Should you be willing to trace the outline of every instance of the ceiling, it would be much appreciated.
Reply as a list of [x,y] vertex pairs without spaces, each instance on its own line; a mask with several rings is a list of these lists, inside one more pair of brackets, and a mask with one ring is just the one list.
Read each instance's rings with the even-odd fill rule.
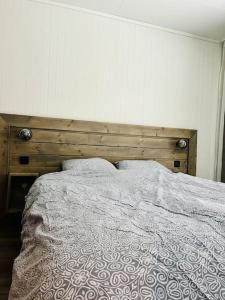
[[155,25],[204,37],[221,41],[225,39],[225,0],[52,0],[50,1],[70,5],[106,13],[139,21]]

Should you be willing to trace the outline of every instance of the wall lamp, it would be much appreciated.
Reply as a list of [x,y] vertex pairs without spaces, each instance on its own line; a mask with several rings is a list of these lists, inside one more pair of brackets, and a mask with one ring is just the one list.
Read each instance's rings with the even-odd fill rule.
[[30,140],[32,137],[32,130],[27,128],[24,128],[20,130],[18,134],[18,137],[23,140],[26,141]]
[[176,143],[176,147],[180,149],[184,149],[187,148],[188,144],[188,142],[184,139],[179,139]]

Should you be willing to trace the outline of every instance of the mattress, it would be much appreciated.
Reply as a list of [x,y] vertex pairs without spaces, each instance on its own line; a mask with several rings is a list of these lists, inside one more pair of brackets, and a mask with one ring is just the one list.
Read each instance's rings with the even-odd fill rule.
[[72,170],[41,176],[33,185],[27,197],[25,210],[23,216],[22,247],[21,252],[14,264],[12,285],[9,300],[66,299],[86,300],[153,299],[159,300],[180,299],[192,300],[209,299],[225,299],[225,185],[179,173],[174,174],[162,169],[156,169],[151,172],[144,170],[116,170],[110,173],[98,171],[76,173]]

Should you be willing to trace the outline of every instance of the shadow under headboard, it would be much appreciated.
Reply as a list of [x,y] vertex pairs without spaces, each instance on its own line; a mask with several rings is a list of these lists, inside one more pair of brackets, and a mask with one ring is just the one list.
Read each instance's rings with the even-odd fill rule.
[[[163,164],[175,172],[183,172],[192,175],[196,174],[197,130],[143,126],[72,120],[41,117],[26,116],[5,114],[0,114],[0,191],[1,199],[0,210],[3,211],[7,195],[7,183],[9,173],[36,173],[43,174],[60,170],[62,161],[66,159],[76,158],[101,157],[113,162],[122,159],[153,159]],[[18,134],[23,127],[32,130],[32,138],[26,141],[20,138]],[[187,147],[183,149],[176,146],[179,139],[184,139],[187,143]]]

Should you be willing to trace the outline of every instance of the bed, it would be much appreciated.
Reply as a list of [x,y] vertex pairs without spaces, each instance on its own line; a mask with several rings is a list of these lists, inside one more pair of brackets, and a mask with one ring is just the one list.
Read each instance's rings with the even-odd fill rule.
[[[196,176],[197,139],[197,131],[192,129],[173,128],[111,123],[55,118],[6,114],[0,113],[0,218],[3,214],[18,210],[10,196],[10,191],[14,188],[14,194],[18,194],[23,195],[23,190],[10,186],[11,179],[18,175],[21,177],[34,177],[61,170],[61,164],[64,160],[80,158],[101,157],[106,159],[111,162],[125,159],[136,160],[153,160],[157,161],[174,172],[181,172]],[[180,140],[185,142],[187,146],[182,148],[177,146]],[[30,182],[24,183],[28,186]],[[26,137],[24,132],[29,134]]]
[[21,253],[14,263],[13,278],[9,300],[47,300],[58,299],[89,300],[149,299],[176,300],[225,299],[225,185],[181,173],[176,174],[159,164],[149,168],[114,169],[94,168],[82,170],[70,170],[43,175],[36,180],[27,197],[23,217],[22,246]]
[[[170,128],[59,119],[16,115],[0,114],[0,214],[8,212],[12,205],[9,194],[10,189],[9,178],[16,173],[25,177],[31,174],[38,176],[27,197],[23,217],[22,246],[21,253],[14,263],[12,283],[9,300],[63,299],[79,300],[160,299],[189,299],[193,300],[206,299],[225,299],[224,214],[224,185],[194,177],[196,173],[197,141],[197,131],[192,129]],[[71,170],[61,171],[61,162],[71,159],[75,160],[99,157],[109,164],[124,160],[154,161],[156,165],[150,164],[152,168],[110,169]]]

